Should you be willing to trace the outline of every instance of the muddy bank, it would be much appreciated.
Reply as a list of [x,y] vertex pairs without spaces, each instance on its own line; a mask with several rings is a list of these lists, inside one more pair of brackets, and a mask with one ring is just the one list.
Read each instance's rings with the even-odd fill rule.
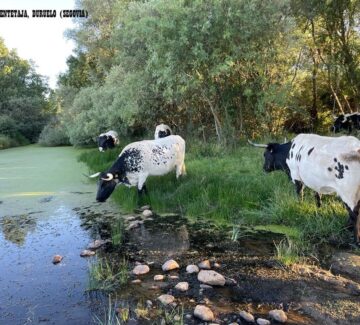
[[[234,231],[229,227],[219,227],[206,220],[191,222],[176,215],[164,216],[155,215],[147,218],[135,214],[124,217],[124,236],[122,245],[116,246],[109,244],[96,254],[100,257],[114,263],[125,257],[128,261],[128,270],[130,277],[125,286],[106,292],[112,296],[114,307],[125,308],[129,313],[128,323],[151,324],[155,321],[159,322],[167,318],[160,313],[164,310],[183,319],[185,324],[200,324],[204,322],[192,316],[196,305],[203,304],[211,308],[215,316],[215,322],[219,324],[228,324],[232,322],[243,324],[238,312],[245,310],[257,317],[269,319],[268,312],[273,309],[283,309],[288,316],[287,324],[358,324],[360,320],[360,286],[358,291],[337,282],[299,271],[295,268],[284,268],[274,258],[274,242],[279,242],[283,237],[277,234],[245,228],[240,229],[241,235],[238,240],[231,240]],[[211,262],[211,268],[226,277],[226,286],[219,287],[204,288],[197,278],[197,273],[191,275],[185,271],[187,265],[196,264],[207,259]],[[92,224],[90,231],[96,229],[108,229],[100,236],[104,239],[111,238],[108,234],[114,219],[110,217],[109,224],[103,220],[98,224],[102,217],[89,213],[81,212],[85,224]],[[169,294],[175,296],[175,303],[170,307],[163,308],[156,299],[163,294]],[[181,265],[179,269],[169,272],[162,272],[162,264],[171,257]],[[141,263],[150,266],[150,272],[141,276],[134,276],[130,272],[135,265]],[[190,288],[185,292],[180,292],[174,288],[178,282],[187,282]],[[164,281],[154,281],[154,275],[164,275]],[[149,301],[153,302],[151,309],[147,305]],[[137,227],[128,227],[136,223]],[[167,324],[173,324],[168,319]]]

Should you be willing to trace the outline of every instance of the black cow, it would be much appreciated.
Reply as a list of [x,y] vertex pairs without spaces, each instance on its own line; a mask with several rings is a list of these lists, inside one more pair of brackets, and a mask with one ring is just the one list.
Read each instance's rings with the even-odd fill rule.
[[360,130],[360,113],[353,113],[351,114],[342,114],[337,117],[333,125],[330,129],[333,132],[337,133],[343,130],[349,133],[349,134],[354,130]]
[[99,151],[102,152],[108,149],[113,149],[119,142],[119,140],[117,132],[113,131],[108,131],[108,132],[100,134],[97,139]]
[[[248,140],[249,144],[250,144],[256,147],[260,147],[265,148],[264,157],[264,163],[263,167],[264,171],[268,173],[273,171],[280,170],[285,172],[291,180],[290,170],[285,160],[289,157],[290,150],[292,145],[291,141],[282,144],[278,143],[256,144]],[[297,195],[303,200],[303,196],[304,184],[296,179],[295,182],[295,186]],[[321,207],[321,197],[319,193],[315,192],[315,198],[317,207]]]

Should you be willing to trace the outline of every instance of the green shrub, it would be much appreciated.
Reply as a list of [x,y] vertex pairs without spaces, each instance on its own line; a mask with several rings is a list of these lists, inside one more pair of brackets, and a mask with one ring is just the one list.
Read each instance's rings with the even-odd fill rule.
[[0,150],[3,149],[25,145],[29,144],[29,142],[26,138],[19,134],[16,134],[12,136],[8,136],[6,135],[0,134]]
[[69,145],[70,143],[64,125],[54,122],[49,122],[44,128],[41,133],[39,137],[38,143],[43,146],[52,146]]

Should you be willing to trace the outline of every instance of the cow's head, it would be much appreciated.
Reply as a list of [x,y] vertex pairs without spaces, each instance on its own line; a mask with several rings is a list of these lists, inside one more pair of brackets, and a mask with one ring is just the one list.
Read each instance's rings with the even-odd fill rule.
[[163,138],[168,136],[172,134],[171,133],[170,129],[166,128],[168,129],[162,130],[161,129],[158,133],[158,138]]
[[105,202],[110,196],[119,182],[118,178],[113,173],[107,172],[101,172],[88,176],[92,178],[99,176],[97,194],[95,199],[99,202]]
[[110,149],[114,148],[115,144],[115,140],[112,136],[108,135],[104,134],[106,135],[100,135],[97,140],[98,140],[98,147],[100,152],[102,152],[108,149]]
[[346,130],[350,132],[351,130],[351,120],[346,117],[345,115],[341,114],[335,120],[333,125],[331,126],[330,131],[333,132],[337,133],[341,131],[342,130]]
[[288,173],[288,168],[286,162],[289,153],[291,142],[287,142],[282,144],[277,143],[259,144],[254,143],[249,140],[248,141],[250,144],[256,147],[260,147],[265,148],[264,157],[264,161],[263,170],[266,172],[271,172],[277,170],[282,170]]
[[172,132],[169,126],[164,124],[158,124],[155,130],[155,139],[163,138],[168,136],[172,135]]

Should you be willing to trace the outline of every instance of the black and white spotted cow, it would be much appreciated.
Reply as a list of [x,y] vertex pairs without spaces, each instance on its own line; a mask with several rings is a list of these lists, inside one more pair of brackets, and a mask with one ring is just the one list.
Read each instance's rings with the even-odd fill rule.
[[[280,170],[285,172],[291,180],[290,172],[289,168],[286,162],[291,146],[291,142],[287,142],[282,144],[278,143],[258,144],[252,142],[248,140],[249,144],[254,145],[252,146],[258,147],[265,148],[264,157],[264,163],[263,167],[264,171],[268,173],[273,171]],[[295,181],[296,192],[302,202],[303,198],[304,184],[299,181]],[[321,205],[321,198],[320,194],[316,192],[315,195],[316,204],[319,208]]]
[[172,134],[172,130],[171,129],[168,125],[162,124],[159,125],[158,124],[155,130],[154,138],[157,139],[166,137]]
[[353,113],[349,114],[342,114],[338,116],[335,120],[333,125],[330,130],[333,132],[337,133],[343,130],[349,133],[350,133],[354,130],[360,130],[360,113]]
[[119,144],[119,138],[117,132],[115,131],[110,130],[108,132],[100,134],[97,139],[99,151],[102,152],[106,151],[105,150],[114,148],[115,146]]
[[300,134],[293,139],[287,160],[286,161],[290,171],[291,178],[293,182],[298,181],[302,182],[306,186],[319,193],[324,194],[337,194],[344,203],[349,213],[349,220],[354,229],[355,242],[360,243],[360,219],[359,215],[360,201],[360,141],[356,138],[351,136],[333,137],[320,136],[313,134]]
[[106,201],[118,184],[123,184],[129,187],[137,186],[139,193],[146,192],[145,182],[148,176],[159,176],[164,175],[176,169],[176,177],[186,174],[184,159],[185,159],[185,142],[179,135],[170,135],[170,136],[154,140],[145,140],[129,144],[122,150],[118,158],[112,166],[105,172],[99,172],[89,177],[95,177],[99,176],[98,188],[96,200],[100,202]]

